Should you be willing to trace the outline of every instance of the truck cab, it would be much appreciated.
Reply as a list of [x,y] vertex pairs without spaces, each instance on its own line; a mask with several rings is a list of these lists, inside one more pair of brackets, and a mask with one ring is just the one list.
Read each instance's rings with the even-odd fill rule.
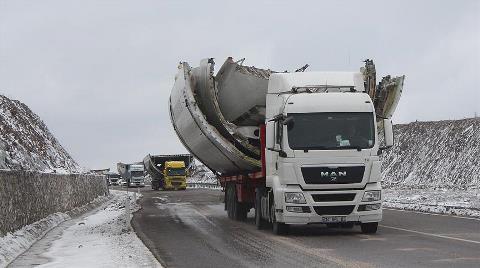
[[119,185],[120,175],[116,173],[109,173],[108,175],[107,173],[108,183],[110,185]]
[[184,161],[166,161],[164,165],[164,183],[163,188],[168,190],[173,189],[177,190],[178,189],[185,190],[187,186],[186,184],[187,170],[186,166]]
[[[261,196],[263,205],[270,209],[263,209],[261,217],[269,219],[279,233],[285,231],[289,224],[324,223],[331,226],[353,227],[354,223],[361,225],[363,233],[374,233],[382,218],[381,171],[381,162],[379,158],[380,141],[374,105],[369,95],[365,92],[361,73],[345,73],[305,73],[271,74],[267,96],[266,153],[266,188]],[[394,143],[390,119],[381,120],[387,145]]]

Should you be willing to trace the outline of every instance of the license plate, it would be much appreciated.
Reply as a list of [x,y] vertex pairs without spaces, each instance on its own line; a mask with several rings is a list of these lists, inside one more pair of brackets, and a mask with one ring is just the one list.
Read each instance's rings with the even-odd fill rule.
[[344,216],[323,216],[322,218],[322,222],[325,223],[337,223],[346,222],[346,217]]

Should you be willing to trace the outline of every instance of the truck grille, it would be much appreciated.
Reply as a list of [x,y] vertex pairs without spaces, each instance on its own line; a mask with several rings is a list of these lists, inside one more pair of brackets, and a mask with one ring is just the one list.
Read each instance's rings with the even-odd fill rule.
[[353,166],[349,167],[338,167],[334,168],[330,167],[302,167],[301,169],[304,180],[306,184],[342,184],[359,183],[363,180],[363,176],[365,171],[365,166]]
[[353,205],[349,205],[347,206],[314,206],[314,208],[315,212],[319,215],[347,215],[351,214],[355,206]]
[[356,194],[354,193],[348,193],[344,194],[312,194],[312,197],[315,202],[324,202],[343,201],[353,201],[354,199]]

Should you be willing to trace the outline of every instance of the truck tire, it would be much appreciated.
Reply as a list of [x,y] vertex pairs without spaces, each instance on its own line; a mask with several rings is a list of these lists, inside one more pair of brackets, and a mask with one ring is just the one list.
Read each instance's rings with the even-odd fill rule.
[[234,220],[241,221],[246,220],[248,211],[247,206],[247,204],[245,204],[238,202],[238,200],[236,192],[236,188],[234,183],[229,183],[231,184],[227,184],[226,195],[226,202],[225,200],[227,212],[229,218]]
[[285,224],[286,223],[277,222],[276,219],[275,208],[275,204],[274,201],[270,210],[272,221],[272,225],[273,233],[276,235],[281,235],[288,234],[289,230],[289,225]]
[[241,203],[236,200],[235,201],[235,210],[234,214],[235,216],[235,220],[240,221],[245,221],[247,218],[248,211],[247,206],[246,204]]
[[377,232],[378,226],[378,222],[373,222],[371,223],[361,223],[361,229],[362,233],[367,234],[373,234]]
[[238,197],[235,184],[232,185],[233,191],[232,189],[233,195],[233,203],[234,211],[233,209],[234,218],[235,220],[240,221],[245,221],[247,217],[248,212],[247,205],[238,201]]
[[228,218],[233,219],[233,208],[232,203],[233,199],[231,194],[232,190],[231,184],[227,184],[225,197],[226,199],[225,201]]
[[267,226],[267,221],[263,219],[262,218],[261,212],[262,210],[261,203],[261,199],[263,195],[263,193],[262,189],[258,188],[256,189],[255,210],[255,221],[256,227],[258,230],[265,229]]

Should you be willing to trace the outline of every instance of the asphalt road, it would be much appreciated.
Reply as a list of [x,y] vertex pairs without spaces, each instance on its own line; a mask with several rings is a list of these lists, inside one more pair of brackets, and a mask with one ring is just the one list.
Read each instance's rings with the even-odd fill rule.
[[223,193],[217,190],[162,191],[158,192],[145,188],[142,192],[144,196],[140,201],[142,209],[134,214],[132,225],[139,236],[164,266],[169,267],[397,267],[480,267],[480,219],[476,219],[430,214],[385,209],[383,221],[376,235],[362,235],[358,226],[353,229],[329,229],[322,225],[294,226],[287,236],[275,236],[268,230],[255,230],[252,209],[246,222],[238,222],[228,219],[224,210],[222,201]]

